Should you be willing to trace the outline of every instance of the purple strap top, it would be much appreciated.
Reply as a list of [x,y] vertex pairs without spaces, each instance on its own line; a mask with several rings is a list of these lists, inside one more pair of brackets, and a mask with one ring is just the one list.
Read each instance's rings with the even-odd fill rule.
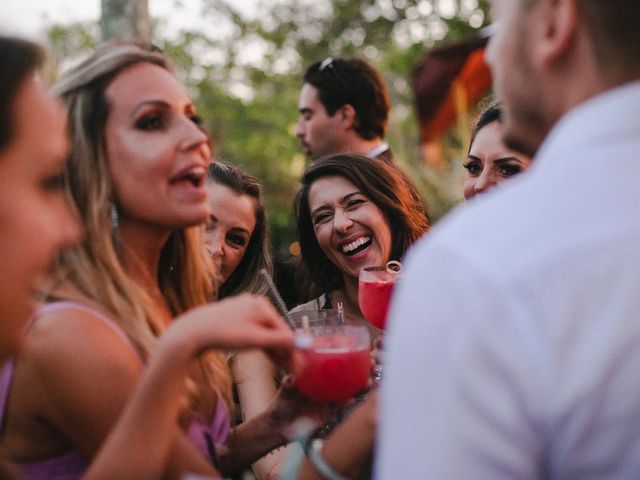
[[[71,452],[56,457],[28,463],[13,464],[20,479],[46,480],[74,480],[79,479],[88,468],[88,462],[79,452]],[[0,376],[0,421],[3,428],[4,426],[4,419],[7,406],[7,400],[13,373],[13,363],[10,359],[3,367]]]
[[[72,451],[63,455],[27,463],[13,464],[21,480],[73,480],[80,479],[88,467],[88,462],[80,452]],[[192,412],[192,420],[188,430],[188,436],[197,448],[216,465],[215,452],[213,448],[214,444],[220,444],[225,445],[229,434],[231,421],[229,412],[224,402],[220,399],[217,403],[215,415],[209,424],[196,412]],[[65,309],[83,310],[89,312],[109,326],[128,344],[139,353],[137,346],[117,324],[103,313],[84,304],[66,301],[60,301],[40,306],[33,317],[31,323],[41,316]],[[14,368],[13,360],[9,358],[0,371],[0,437],[4,429],[5,417]]]

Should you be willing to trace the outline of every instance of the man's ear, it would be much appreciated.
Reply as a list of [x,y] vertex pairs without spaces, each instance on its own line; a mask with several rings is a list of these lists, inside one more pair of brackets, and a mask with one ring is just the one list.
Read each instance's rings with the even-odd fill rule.
[[355,108],[350,104],[344,104],[336,113],[339,117],[341,121],[342,126],[346,129],[353,129],[355,125],[357,118],[357,114]]
[[577,0],[540,0],[538,4],[532,7],[539,10],[535,13],[538,26],[534,28],[534,58],[542,66],[549,66],[564,58],[576,45],[578,26],[578,8],[576,4]]

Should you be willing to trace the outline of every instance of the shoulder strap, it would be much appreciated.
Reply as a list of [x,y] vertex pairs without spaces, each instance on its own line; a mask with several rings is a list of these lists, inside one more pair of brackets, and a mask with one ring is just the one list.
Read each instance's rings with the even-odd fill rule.
[[97,319],[114,331],[122,340],[131,346],[136,352],[138,356],[142,359],[143,355],[135,341],[129,337],[125,331],[119,326],[115,320],[102,311],[88,305],[74,301],[63,300],[42,304],[37,310],[30,322],[31,325],[37,318],[66,309],[77,310],[83,311],[92,314]]
[[0,438],[4,431],[5,421],[5,416],[13,373],[14,367],[12,359],[8,359],[2,367],[0,371]]

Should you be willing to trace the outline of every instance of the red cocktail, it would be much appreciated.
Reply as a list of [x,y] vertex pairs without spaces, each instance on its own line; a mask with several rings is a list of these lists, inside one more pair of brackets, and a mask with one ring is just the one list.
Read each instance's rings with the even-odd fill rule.
[[379,328],[384,329],[385,327],[391,297],[399,272],[389,267],[366,267],[360,270],[358,292],[358,302],[363,315],[370,323]]
[[304,341],[298,343],[302,346],[301,351],[304,355],[305,363],[303,370],[297,377],[295,382],[298,389],[311,399],[336,405],[344,404],[367,386],[371,365],[370,352],[370,339],[366,328],[359,326],[341,325],[326,327],[312,327],[305,331],[297,331]]

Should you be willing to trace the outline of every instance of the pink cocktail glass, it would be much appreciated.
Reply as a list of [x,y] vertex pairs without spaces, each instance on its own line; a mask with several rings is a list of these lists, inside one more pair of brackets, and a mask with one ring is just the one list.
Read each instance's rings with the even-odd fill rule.
[[296,377],[295,383],[298,389],[305,395],[314,400],[335,405],[344,404],[367,386],[371,366],[369,333],[365,327],[348,325],[310,327],[306,329],[296,330],[298,337],[298,344],[304,357],[304,366],[302,370]]
[[359,272],[358,302],[363,315],[373,325],[381,329],[385,328],[390,301],[395,284],[399,276],[399,263],[394,261],[393,265],[378,267],[365,267]]

